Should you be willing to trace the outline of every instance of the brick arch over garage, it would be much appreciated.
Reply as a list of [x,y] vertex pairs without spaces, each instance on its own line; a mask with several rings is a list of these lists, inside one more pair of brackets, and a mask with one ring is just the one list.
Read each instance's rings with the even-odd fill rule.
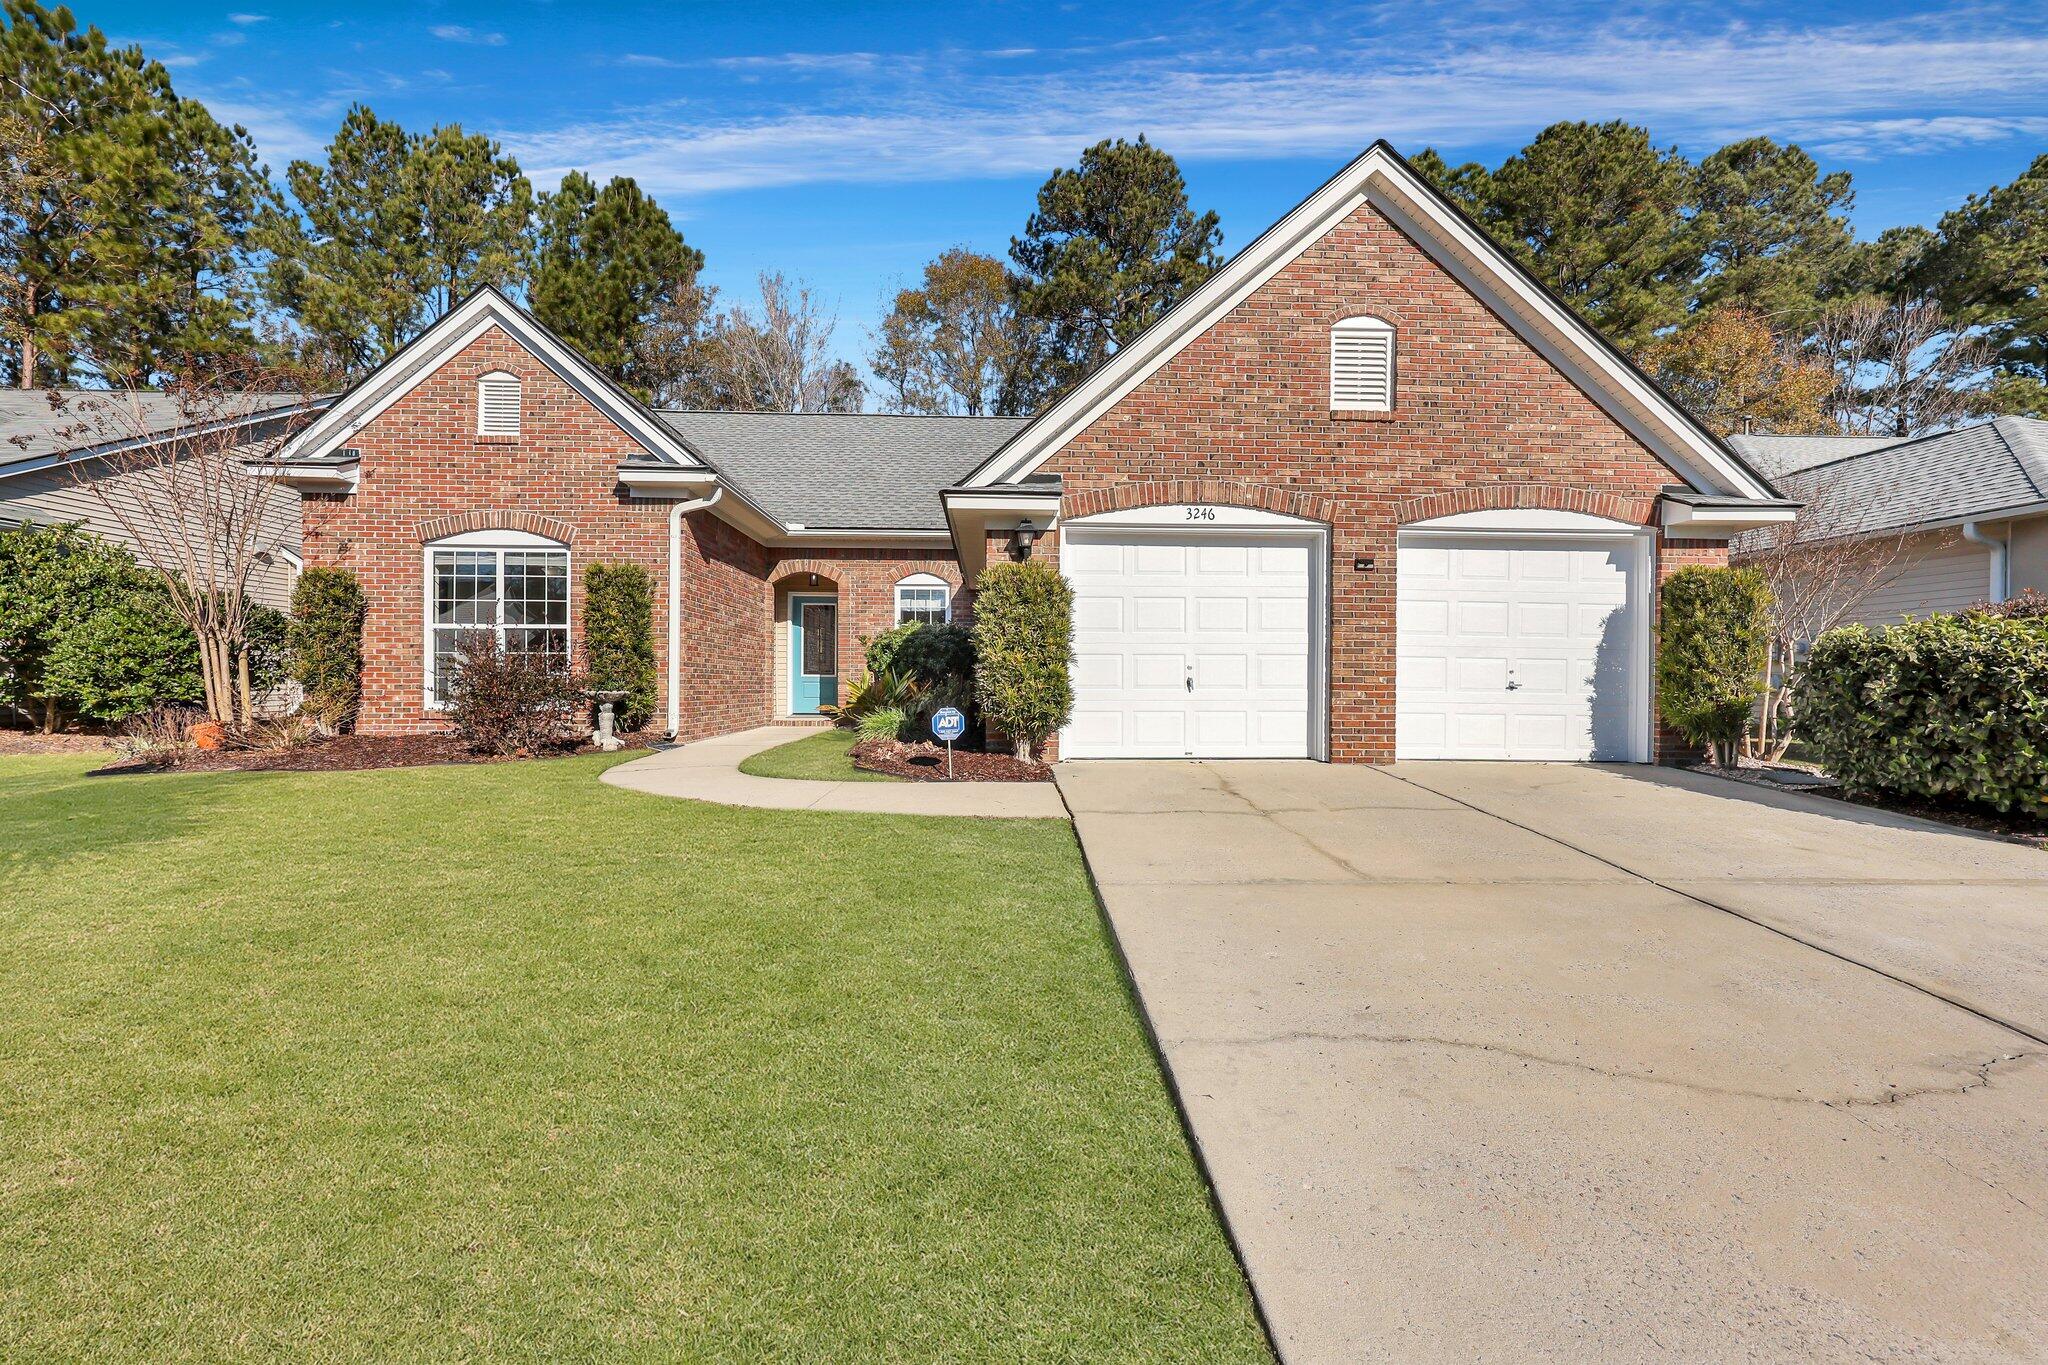
[[1654,498],[1627,497],[1600,490],[1565,485],[1530,483],[1473,484],[1455,490],[1407,500],[1396,505],[1396,524],[1402,525],[1472,512],[1496,510],[1543,510],[1579,513],[1637,525],[1649,524],[1654,508]]
[[567,521],[530,512],[511,510],[476,510],[443,516],[420,522],[416,528],[417,537],[423,544],[455,535],[483,531],[518,531],[540,536],[567,545],[574,544],[575,528]]
[[1333,501],[1309,491],[1283,486],[1206,478],[1189,478],[1119,483],[1067,497],[1062,514],[1068,520],[1159,505],[1194,504],[1245,507],[1327,523],[1333,519]]

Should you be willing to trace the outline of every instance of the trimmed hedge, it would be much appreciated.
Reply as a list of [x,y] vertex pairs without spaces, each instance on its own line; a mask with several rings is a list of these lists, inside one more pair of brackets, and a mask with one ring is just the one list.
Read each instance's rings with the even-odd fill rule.
[[1044,563],[1028,561],[990,566],[978,579],[973,634],[978,655],[974,692],[985,725],[1014,739],[1018,757],[1029,760],[1046,738],[1070,718],[1074,698],[1069,673],[1072,637],[1072,590],[1057,570]]
[[614,708],[620,730],[638,730],[653,715],[658,698],[653,629],[653,587],[649,571],[642,565],[594,563],[585,572],[584,642],[592,689],[602,691],[620,690],[627,694]]
[[339,730],[353,723],[360,700],[363,629],[367,606],[359,581],[351,571],[335,568],[307,568],[294,588],[287,640],[291,677],[303,687],[302,713],[331,729]]
[[940,685],[951,679],[972,676],[975,663],[975,646],[972,632],[962,625],[907,622],[869,638],[865,648],[865,662],[869,673],[893,673],[925,686]]
[[1657,700],[1661,716],[1693,742],[1708,746],[1715,761],[1728,765],[1748,728],[1753,708],[1763,693],[1769,635],[1768,614],[1771,596],[1763,574],[1752,568],[1685,567],[1670,575],[1660,592]]
[[1999,617],[1971,611],[1872,630],[1858,625],[1827,632],[1816,642],[1801,670],[1793,693],[1800,734],[1824,768],[1853,790],[1972,802],[2008,813],[2048,814],[2048,618]]
[[191,630],[173,613],[162,591],[140,583],[127,595],[99,609],[64,633],[48,656],[46,679],[52,693],[67,698],[81,716],[104,723],[117,723],[158,706],[199,705],[204,699],[197,642]]

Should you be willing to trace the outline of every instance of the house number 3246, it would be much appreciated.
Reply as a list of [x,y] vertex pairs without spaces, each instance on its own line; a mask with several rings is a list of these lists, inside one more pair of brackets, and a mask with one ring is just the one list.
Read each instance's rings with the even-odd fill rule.
[[1188,506],[1185,510],[1186,521],[1215,521],[1217,516],[1216,509],[1212,506]]

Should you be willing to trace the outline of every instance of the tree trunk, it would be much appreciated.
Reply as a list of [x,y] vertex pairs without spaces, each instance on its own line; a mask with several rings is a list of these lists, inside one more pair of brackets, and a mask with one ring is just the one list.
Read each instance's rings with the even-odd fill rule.
[[43,710],[42,733],[47,734],[53,734],[57,731],[59,709],[56,697],[46,696],[43,700]]
[[20,347],[20,373],[18,387],[23,390],[31,390],[35,388],[36,347],[32,338],[25,330]]
[[1019,737],[1014,740],[1014,753],[1019,760],[1027,763],[1032,761],[1032,744],[1026,739]]
[[237,679],[239,694],[241,725],[244,730],[250,729],[253,722],[253,712],[251,692],[251,679],[248,649],[244,647],[239,652],[237,658]]

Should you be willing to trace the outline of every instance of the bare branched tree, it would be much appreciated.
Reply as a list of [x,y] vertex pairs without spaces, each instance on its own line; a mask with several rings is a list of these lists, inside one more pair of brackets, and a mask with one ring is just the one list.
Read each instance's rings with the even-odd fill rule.
[[1840,382],[1833,399],[1837,424],[1843,433],[1907,436],[1954,425],[1990,411],[1990,397],[1985,381],[1995,356],[1986,341],[1948,320],[1936,302],[1923,298],[1858,298],[1829,309],[1820,319],[1813,342],[1816,353],[1834,368]]
[[1906,537],[1898,531],[1858,536],[1833,532],[1849,519],[1851,495],[1838,484],[1823,483],[1804,494],[1806,504],[1796,522],[1747,533],[1734,546],[1733,562],[1761,570],[1771,593],[1769,649],[1761,721],[1751,741],[1754,754],[1770,762],[1781,760],[1796,736],[1788,703],[1798,664],[1807,647],[1825,632],[1848,622],[1863,600],[1892,581],[1905,568]]
[[161,579],[173,611],[197,638],[208,717],[230,728],[247,729],[253,717],[248,649],[252,582],[273,561],[288,508],[276,482],[250,475],[244,464],[271,458],[314,415],[289,399],[325,388],[319,377],[276,370],[250,360],[213,361],[159,390],[125,389],[49,394],[53,406],[67,421],[62,431],[71,446],[99,451],[95,458],[71,465],[77,484],[125,534],[140,564]]
[[695,347],[690,373],[679,388],[678,399],[687,405],[738,410],[798,412],[852,412],[861,410],[864,387],[851,364],[830,358],[830,344],[837,322],[807,285],[789,280],[777,272],[759,276],[761,296],[758,311],[740,305],[715,314]]

